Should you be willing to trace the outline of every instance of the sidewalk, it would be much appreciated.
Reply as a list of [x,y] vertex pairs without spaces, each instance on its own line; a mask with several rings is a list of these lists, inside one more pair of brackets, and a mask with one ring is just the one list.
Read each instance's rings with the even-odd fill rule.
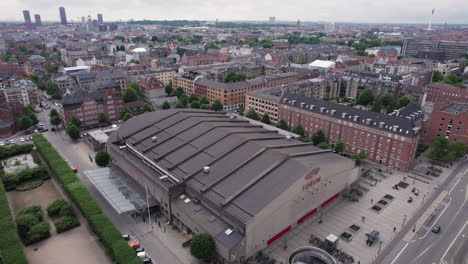
[[[415,174],[408,172],[393,171],[392,174],[384,173],[385,177],[377,177],[381,180],[373,187],[362,183],[360,184],[369,190],[356,202],[349,201],[343,197],[331,205],[323,214],[321,224],[318,223],[319,215],[314,216],[295,228],[283,238],[272,245],[264,251],[279,262],[287,263],[287,258],[293,249],[308,245],[311,233],[324,240],[330,233],[339,237],[344,231],[352,235],[351,240],[339,239],[338,247],[354,257],[355,263],[359,262],[363,264],[372,263],[377,257],[392,241],[395,237],[424,204],[434,193],[438,193],[436,189],[447,177],[458,164],[458,162],[449,168],[443,168],[443,173],[438,177],[422,178],[425,182],[420,181],[419,176],[414,179],[407,176]],[[370,247],[366,245],[367,234],[375,230],[380,233],[379,240],[383,244],[375,243]],[[430,214],[423,215],[416,224],[417,229],[424,225]],[[380,168],[379,164],[366,162],[362,167],[367,168],[371,167]],[[391,187],[401,182],[408,187],[401,187],[397,190]],[[361,227],[357,232],[350,230],[351,224]],[[382,208],[379,213],[371,208],[376,205]],[[415,196],[412,192],[413,187],[419,190],[419,195]],[[393,200],[382,198],[388,194],[393,196]],[[407,202],[410,196],[413,199],[411,203]],[[420,160],[425,160],[425,157],[420,157]],[[286,243],[288,249],[283,249]],[[382,199],[384,204],[379,203]]]

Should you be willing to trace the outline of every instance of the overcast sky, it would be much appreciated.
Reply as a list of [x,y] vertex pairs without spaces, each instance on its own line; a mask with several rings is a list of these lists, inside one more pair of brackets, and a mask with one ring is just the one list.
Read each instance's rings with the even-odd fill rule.
[[275,16],[277,20],[325,21],[348,22],[407,23],[427,23],[433,8],[435,9],[433,23],[449,23],[468,24],[468,0],[327,0],[323,1],[317,0],[198,0],[58,0],[0,0],[0,20],[22,20],[22,9],[30,10],[31,17],[37,13],[41,15],[43,21],[59,21],[59,6],[65,6],[68,20],[76,21],[79,17],[90,15],[94,18],[97,13],[102,13],[105,21],[126,20],[130,19],[169,20],[181,19],[196,20],[213,20],[217,18],[221,21],[226,20],[267,20],[269,16]]

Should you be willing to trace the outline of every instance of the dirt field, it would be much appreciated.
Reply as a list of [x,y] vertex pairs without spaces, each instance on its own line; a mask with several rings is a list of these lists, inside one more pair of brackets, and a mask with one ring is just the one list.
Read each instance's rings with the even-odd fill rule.
[[[77,215],[81,225],[71,230],[58,234],[51,229],[51,237],[42,241],[26,247],[25,252],[29,262],[35,264],[61,264],[65,263],[72,264],[112,264],[111,260],[106,254],[94,235],[89,229],[85,219],[79,214]],[[63,199],[62,195],[56,188],[52,180],[47,180],[39,187],[35,189],[23,192],[12,191],[7,193],[10,206],[14,215],[23,208],[30,205],[41,205],[44,211],[48,204],[57,199]],[[45,212],[45,221],[49,221],[53,229],[53,223]]]

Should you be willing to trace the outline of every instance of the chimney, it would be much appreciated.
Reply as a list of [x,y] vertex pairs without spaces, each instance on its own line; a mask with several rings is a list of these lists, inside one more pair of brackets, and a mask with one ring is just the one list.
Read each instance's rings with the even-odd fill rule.
[[291,103],[293,105],[295,105],[296,101],[297,100],[292,100]]
[[366,120],[366,124],[369,125],[370,125],[372,121],[373,120],[369,118],[367,119]]
[[320,107],[320,113],[323,113],[324,112],[326,108],[324,107]]
[[158,140],[157,136],[154,136],[151,138],[152,142],[157,142],[157,138]]
[[379,122],[379,128],[382,128],[380,129],[384,128],[385,124],[385,122]]
[[357,115],[356,114],[353,118],[353,119],[356,123],[359,119],[359,116]]
[[210,167],[209,166],[205,166],[204,168],[203,166],[203,172],[206,174],[210,172]]
[[291,135],[286,135],[286,140],[291,141]]
[[342,114],[342,118],[346,118],[347,113],[343,112]]
[[415,127],[411,130],[413,130],[415,134],[418,134],[420,129],[419,127]]
[[313,110],[315,109],[315,105],[310,105],[310,109]]
[[288,99],[289,98],[283,98],[283,103],[287,103]]
[[399,126],[398,125],[394,125],[393,127],[393,131],[395,132],[399,132],[398,131]]
[[330,110],[330,114],[333,116],[335,116],[336,110],[332,109],[334,110]]
[[301,108],[304,108],[305,104],[304,102],[301,102],[300,105]]

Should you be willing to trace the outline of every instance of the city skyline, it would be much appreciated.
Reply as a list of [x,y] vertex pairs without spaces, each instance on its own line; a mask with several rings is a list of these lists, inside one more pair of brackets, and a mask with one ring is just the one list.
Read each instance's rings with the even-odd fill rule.
[[191,20],[250,21],[267,21],[269,16],[275,16],[277,21],[295,21],[299,19],[304,22],[325,21],[364,23],[415,24],[425,24],[429,21],[432,9],[435,9],[432,24],[467,24],[466,14],[468,10],[468,4],[457,0],[449,0],[445,2],[412,0],[410,7],[406,1],[399,4],[394,1],[384,1],[374,2],[366,0],[355,0],[351,1],[337,0],[321,3],[307,1],[299,2],[292,6],[283,1],[274,1],[267,4],[250,2],[246,0],[241,0],[237,2],[205,0],[195,4],[188,0],[177,0],[169,3],[164,1],[132,0],[128,1],[126,5],[116,9],[115,6],[120,6],[119,1],[111,0],[105,0],[98,3],[87,0],[83,2],[42,0],[37,1],[21,0],[13,3],[1,2],[0,7],[6,14],[1,21],[21,21],[21,10],[29,10],[34,13],[41,14],[42,20],[52,22],[61,21],[57,10],[60,6],[66,7],[68,22],[79,22],[80,17],[90,15],[94,17],[100,13],[105,15],[107,21],[126,21],[131,19],[140,20]]

